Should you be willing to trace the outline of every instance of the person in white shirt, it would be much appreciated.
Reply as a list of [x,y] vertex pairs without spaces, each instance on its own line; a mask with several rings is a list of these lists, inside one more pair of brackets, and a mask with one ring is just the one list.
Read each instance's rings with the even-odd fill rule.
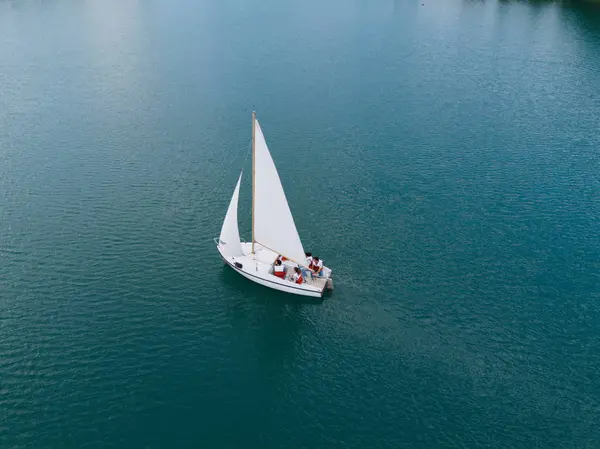
[[285,279],[285,268],[281,262],[281,260],[276,260],[274,265],[273,268],[273,274],[277,277],[282,278],[280,279]]
[[[313,260],[312,253],[308,252],[305,253],[306,259],[306,266],[310,268],[313,262]],[[304,279],[308,279],[309,275],[312,275],[312,271],[308,269],[301,267],[301,272]]]
[[307,266],[311,264],[313,259],[312,254],[311,252],[306,252],[305,254],[306,258]]
[[303,282],[303,277],[301,273],[301,269],[298,267],[294,267],[294,270],[289,277],[289,281],[298,284],[302,284]]
[[323,262],[316,255],[313,259],[312,264],[310,268],[312,269],[313,273],[320,277],[324,276],[323,275]]

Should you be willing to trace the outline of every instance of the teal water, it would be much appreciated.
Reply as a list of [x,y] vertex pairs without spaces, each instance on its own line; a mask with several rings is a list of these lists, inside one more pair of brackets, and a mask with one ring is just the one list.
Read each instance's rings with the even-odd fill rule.
[[[324,1],[67,1],[0,1],[0,448],[459,448],[597,448],[600,443],[600,237],[600,9],[547,2],[338,0]],[[303,242],[335,270],[335,294],[319,303],[281,294],[248,282],[223,266],[213,246],[240,168],[249,169],[250,110],[256,109],[280,172]],[[244,180],[239,218],[242,235],[250,236],[250,183]]]

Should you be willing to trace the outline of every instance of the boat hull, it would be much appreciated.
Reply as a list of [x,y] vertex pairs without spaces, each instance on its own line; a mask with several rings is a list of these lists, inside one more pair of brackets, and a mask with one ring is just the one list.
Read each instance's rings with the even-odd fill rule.
[[[239,257],[232,257],[224,256],[218,244],[217,247],[219,253],[224,262],[235,271],[249,280],[269,288],[292,294],[311,297],[319,298],[323,296],[326,285],[325,280],[316,285],[306,283],[302,284],[296,284],[290,281],[278,278],[269,273],[269,268],[277,255],[268,250],[259,247],[256,254],[245,254]],[[236,266],[236,262],[242,266]]]

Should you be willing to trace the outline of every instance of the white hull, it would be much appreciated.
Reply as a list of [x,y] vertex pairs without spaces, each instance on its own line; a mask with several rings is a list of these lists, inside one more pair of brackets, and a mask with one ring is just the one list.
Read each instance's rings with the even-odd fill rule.
[[[306,282],[302,284],[297,284],[285,279],[278,278],[269,272],[277,254],[263,247],[259,244],[255,244],[255,254],[251,254],[251,243],[243,243],[242,246],[244,255],[236,257],[225,256],[222,251],[220,245],[217,244],[217,248],[224,262],[241,275],[254,282],[270,288],[288,293],[312,297],[322,297],[327,284],[327,280],[323,278],[310,279]],[[291,269],[295,264],[287,262],[285,264]],[[241,264],[241,268],[236,266],[236,262]]]

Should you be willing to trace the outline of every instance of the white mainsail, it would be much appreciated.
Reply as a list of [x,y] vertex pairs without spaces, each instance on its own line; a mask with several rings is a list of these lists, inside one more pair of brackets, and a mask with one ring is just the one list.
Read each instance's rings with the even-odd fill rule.
[[242,248],[239,234],[237,214],[238,208],[238,202],[240,185],[243,173],[240,173],[240,175],[229,205],[223,224],[219,240],[223,255],[236,257],[242,255]]
[[266,247],[299,264],[304,265],[306,260],[305,253],[278,174],[259,124],[258,120],[254,120],[255,131],[254,152],[254,186],[253,207],[254,211],[253,222],[253,235],[254,241],[259,243]]

